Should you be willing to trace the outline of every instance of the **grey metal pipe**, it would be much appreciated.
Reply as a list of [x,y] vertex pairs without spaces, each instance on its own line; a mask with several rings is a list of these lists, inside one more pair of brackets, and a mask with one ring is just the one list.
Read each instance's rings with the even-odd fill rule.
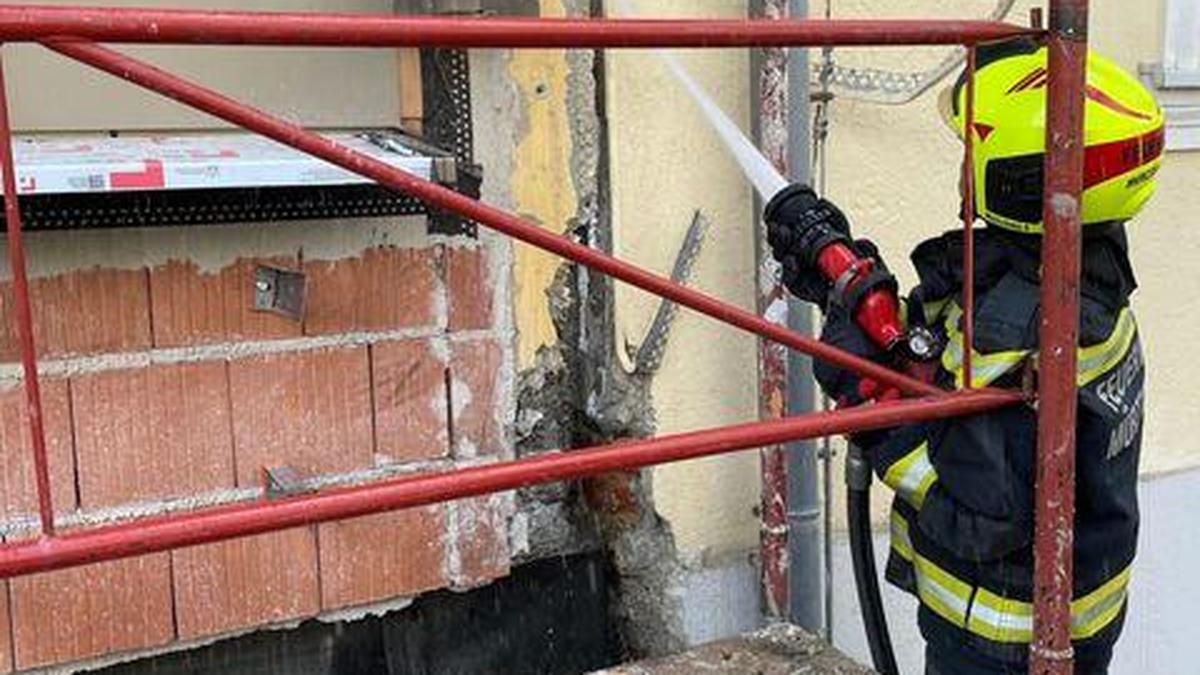
[[[818,443],[811,440],[785,444],[787,483],[787,511],[788,601],[783,613],[788,620],[814,633],[822,633],[826,619],[823,600],[824,572],[821,516],[823,512],[819,480]],[[787,143],[785,158],[790,181],[811,183],[811,154],[809,58],[807,48],[788,49],[785,67],[788,75],[787,106]],[[815,410],[816,400],[811,359],[793,350],[789,350],[786,366],[785,396],[789,416]],[[754,50],[751,61],[751,80],[754,84],[751,99],[751,116],[756,138],[761,141],[761,110],[760,71],[763,65],[760,51]],[[787,324],[792,329],[811,335],[813,323],[812,306],[789,296]],[[787,0],[787,10],[790,17],[807,17],[808,0]],[[756,253],[755,269],[763,270],[761,256],[769,254],[759,244]],[[751,15],[762,15],[762,0],[752,0]],[[762,205],[756,202],[756,215]]]
[[[825,622],[822,598],[824,572],[822,563],[821,512],[817,442],[811,440],[787,444],[788,473],[789,579],[790,586],[788,616],[790,621],[814,633],[821,633]],[[788,51],[788,106],[789,110],[788,161],[791,181],[809,183],[811,179],[809,52],[802,47]],[[816,398],[810,358],[790,349],[788,365],[787,402],[789,416],[815,410]],[[789,298],[788,326],[792,329],[810,335],[813,329],[812,306],[794,298]],[[809,0],[789,0],[788,8],[790,17],[807,17]]]

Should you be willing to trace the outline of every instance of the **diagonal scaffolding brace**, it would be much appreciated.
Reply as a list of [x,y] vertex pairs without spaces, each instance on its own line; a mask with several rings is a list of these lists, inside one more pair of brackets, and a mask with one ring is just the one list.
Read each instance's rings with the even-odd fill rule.
[[251,130],[373,180],[382,185],[422,199],[430,205],[462,215],[492,229],[591,268],[703,314],[836,365],[893,386],[909,394],[937,394],[943,392],[936,387],[821,342],[662,276],[581,244],[563,235],[551,233],[535,224],[397,168],[191,82],[165,72],[153,66],[101,46],[81,41],[53,39],[43,43],[50,49],[246,129]]

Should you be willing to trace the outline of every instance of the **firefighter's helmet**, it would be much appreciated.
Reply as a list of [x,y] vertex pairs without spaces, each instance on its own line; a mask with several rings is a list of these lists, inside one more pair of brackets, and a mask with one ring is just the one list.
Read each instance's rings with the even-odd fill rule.
[[[974,164],[977,214],[991,224],[1024,233],[1041,233],[1043,216],[1043,162],[1048,74],[1046,49],[1024,40],[980,49],[975,85]],[[1156,175],[1161,165],[1164,146],[1164,114],[1152,95],[1134,76],[1104,57],[1090,51],[1087,60],[1085,119],[1085,169],[1081,216],[1084,225],[1127,220],[1137,214],[1155,190]],[[965,129],[965,75],[942,95],[941,106],[944,119],[961,138]]]

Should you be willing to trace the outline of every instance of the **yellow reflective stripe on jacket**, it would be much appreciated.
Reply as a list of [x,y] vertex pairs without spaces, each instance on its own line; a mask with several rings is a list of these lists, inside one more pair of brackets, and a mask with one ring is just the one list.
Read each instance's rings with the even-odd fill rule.
[[951,298],[947,297],[938,300],[930,301],[926,301],[922,303],[926,325],[932,325],[942,314],[951,303]]
[[1033,623],[1033,608],[1031,604],[1002,597],[979,587],[967,621],[967,629],[992,641],[1006,643],[1026,643],[1032,641]]
[[[977,635],[998,643],[1029,643],[1033,633],[1033,605],[1027,602],[1006,598],[981,587],[976,588],[952,575],[913,550],[908,542],[908,550],[916,572],[918,593],[921,602],[944,619]],[[1092,637],[1112,623],[1119,615],[1127,599],[1130,568],[1126,568],[1099,588],[1071,602],[1071,639],[1080,640]],[[908,541],[907,522],[898,526],[893,522],[893,533],[901,528],[904,540]],[[898,540],[893,534],[893,548],[899,551]]]
[[[1012,350],[986,354],[972,350],[972,387],[987,386],[1018,366],[1031,354],[1031,350]],[[963,355],[963,335],[958,325],[963,313],[958,304],[951,304],[944,323],[947,337],[947,344],[942,354],[941,361],[943,369],[954,375],[956,388],[964,387],[962,367]]]
[[1118,616],[1128,595],[1128,587],[1132,569],[1128,567],[1094,591],[1076,600],[1071,603],[1071,630],[1073,639],[1085,639],[1093,636],[1102,630]]
[[1077,386],[1083,387],[1100,377],[1119,364],[1129,351],[1135,340],[1137,333],[1137,326],[1132,312],[1126,308],[1121,310],[1113,331],[1105,341],[1090,347],[1082,348],[1078,351]]
[[[1118,316],[1117,322],[1110,336],[1099,344],[1079,349],[1077,355],[1077,386],[1086,386],[1115,367],[1126,355],[1136,339],[1137,333],[1136,320],[1129,308],[1123,308]],[[982,355],[975,350],[972,355],[972,384],[976,387],[986,386],[1013,369],[1032,354],[1033,350],[1011,350]],[[947,344],[941,359],[943,368],[954,375],[956,387],[961,388],[963,384],[962,363],[962,334],[958,326],[963,311],[956,305],[951,305],[946,317]]]
[[884,482],[915,508],[920,508],[930,488],[937,479],[937,473],[930,460],[928,453],[928,443],[925,442],[888,468],[883,478]]
[[914,554],[908,529],[909,527],[908,522],[897,511],[893,509],[890,515],[890,539],[891,549],[903,559],[911,563],[914,558]]
[[[893,508],[890,518],[891,546],[893,552],[913,565],[916,578],[918,596],[921,602],[948,622],[994,642],[1005,643],[1029,643],[1032,637],[1034,607],[1032,603],[1008,598],[960,579],[914,550],[911,538],[909,521]],[[1111,624],[1119,615],[1126,601],[1132,568],[1127,567],[1101,586],[1071,602],[1071,639],[1080,640],[1092,637]]]
[[958,579],[914,551],[914,559],[918,596],[922,603],[946,620],[960,627],[966,627],[966,618],[972,595],[972,586]]

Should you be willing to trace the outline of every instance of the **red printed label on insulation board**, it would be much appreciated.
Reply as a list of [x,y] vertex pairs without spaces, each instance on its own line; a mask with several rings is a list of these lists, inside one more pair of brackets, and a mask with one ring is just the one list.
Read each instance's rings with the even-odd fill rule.
[[[370,182],[357,175],[270,140],[249,133],[233,132],[226,133],[163,135],[130,134],[112,137],[98,135],[64,134],[17,137],[13,140],[19,190],[22,194],[62,194],[136,190],[245,188],[361,184]],[[354,150],[426,179],[432,176],[432,159],[404,145],[404,137],[390,132],[336,132],[326,136]]]

